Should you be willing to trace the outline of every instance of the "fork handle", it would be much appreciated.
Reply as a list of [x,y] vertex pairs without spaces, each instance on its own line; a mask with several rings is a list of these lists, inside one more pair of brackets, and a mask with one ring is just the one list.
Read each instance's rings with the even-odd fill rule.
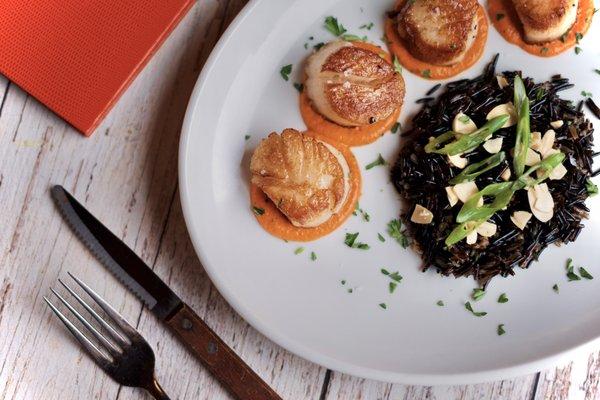
[[166,320],[167,324],[198,358],[204,365],[237,400],[282,400],[280,396],[265,382],[213,331],[206,324],[192,309],[185,305],[171,317]]
[[171,400],[164,390],[163,389],[158,382],[155,377],[154,377],[148,387],[146,387],[146,390],[152,395],[154,399],[159,400]]

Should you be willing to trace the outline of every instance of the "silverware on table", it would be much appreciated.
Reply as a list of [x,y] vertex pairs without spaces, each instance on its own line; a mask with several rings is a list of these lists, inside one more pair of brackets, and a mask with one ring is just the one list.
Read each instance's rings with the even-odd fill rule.
[[125,386],[138,387],[145,389],[157,400],[170,400],[157,381],[154,375],[155,357],[152,349],[143,337],[115,310],[103,299],[88,286],[80,280],[69,273],[75,281],[95,302],[110,318],[112,325],[103,318],[71,288],[59,279],[61,284],[85,309],[98,323],[106,334],[102,333],[90,323],[90,317],[86,318],[71,305],[66,299],[53,289],[50,290],[83,325],[89,333],[94,336],[96,344],[66,316],[45,296],[44,299],[48,305],[77,339],[96,363],[101,368],[116,382]]
[[165,323],[188,348],[237,400],[281,400],[280,396],[271,388],[187,305],[154,273],[152,269],[116,236],[99,221],[62,187],[57,185],[52,188],[51,193],[60,212],[76,235],[111,273],[144,303],[159,320]]

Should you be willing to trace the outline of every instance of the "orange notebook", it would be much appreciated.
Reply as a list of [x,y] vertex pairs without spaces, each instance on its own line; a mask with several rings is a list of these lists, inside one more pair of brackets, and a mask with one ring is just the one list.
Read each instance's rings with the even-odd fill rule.
[[193,4],[195,0],[0,0],[0,72],[59,115],[85,135],[90,135],[118,98],[172,30]]

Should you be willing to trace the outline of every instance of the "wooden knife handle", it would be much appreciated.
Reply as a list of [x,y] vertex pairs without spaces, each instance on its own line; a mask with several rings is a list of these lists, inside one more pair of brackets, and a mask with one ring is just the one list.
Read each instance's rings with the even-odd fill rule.
[[193,310],[185,304],[178,312],[166,320],[167,324],[198,358],[204,365],[237,400],[282,400],[280,396],[272,389],[228,346],[206,324]]

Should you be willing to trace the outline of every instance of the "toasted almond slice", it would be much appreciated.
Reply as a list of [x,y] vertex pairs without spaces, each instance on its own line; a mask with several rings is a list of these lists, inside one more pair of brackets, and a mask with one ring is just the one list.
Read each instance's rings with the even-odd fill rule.
[[539,152],[542,141],[542,137],[541,132],[531,132],[531,139],[530,148],[534,150]]
[[567,173],[568,172],[566,168],[563,164],[560,164],[554,168],[549,175],[549,179],[552,180],[559,180],[563,178]]
[[454,188],[451,186],[445,188],[447,195],[448,200],[451,207],[453,207],[457,204],[459,200],[455,192],[454,193]]
[[501,138],[490,139],[484,142],[483,147],[488,153],[493,154],[500,152],[503,142],[503,138],[499,137]]
[[503,172],[502,172],[500,176],[504,181],[508,181],[510,178],[512,173],[509,167],[506,167]]
[[524,230],[525,227],[531,218],[532,214],[526,211],[516,211],[511,215],[511,220],[519,229]]
[[491,237],[496,234],[497,230],[497,225],[493,223],[486,221],[481,224],[476,230],[478,234],[484,237]]
[[544,158],[546,157],[545,156],[549,151],[553,149],[554,144],[556,136],[556,134],[554,130],[550,129],[550,130],[546,131],[542,138],[540,148],[538,151],[542,156]]
[[536,152],[531,149],[528,149],[526,156],[525,165],[527,166],[531,166],[535,165],[541,161],[541,156]]
[[497,82],[500,89],[502,89],[510,85],[507,79],[502,75],[496,75]]
[[501,128],[506,128],[512,126],[516,124],[517,120],[516,110],[512,102],[507,102],[509,103],[501,104],[495,107],[487,114],[486,119],[489,120],[502,115],[509,115],[509,118],[506,122]]
[[431,223],[433,219],[433,215],[431,211],[424,207],[418,204],[417,204],[413,213],[411,217],[411,221],[417,224],[427,224]]
[[535,186],[527,190],[529,204],[534,216],[541,222],[548,222],[553,216],[554,202],[546,183],[535,185]]
[[455,185],[453,188],[454,192],[460,201],[464,203],[469,200],[472,196],[478,192],[479,190],[475,182],[466,182]]
[[564,121],[562,120],[557,120],[550,123],[550,124],[554,129],[558,129],[562,127],[564,125]]
[[473,230],[472,232],[467,235],[466,239],[466,243],[470,245],[476,244],[478,235],[477,230]]
[[478,129],[476,125],[470,117],[465,114],[461,112],[457,114],[454,118],[452,126],[453,131],[459,133],[464,134],[468,134],[473,132]]
[[462,154],[452,156],[448,155],[447,157],[450,164],[458,168],[463,169],[468,165],[468,159],[462,157]]

